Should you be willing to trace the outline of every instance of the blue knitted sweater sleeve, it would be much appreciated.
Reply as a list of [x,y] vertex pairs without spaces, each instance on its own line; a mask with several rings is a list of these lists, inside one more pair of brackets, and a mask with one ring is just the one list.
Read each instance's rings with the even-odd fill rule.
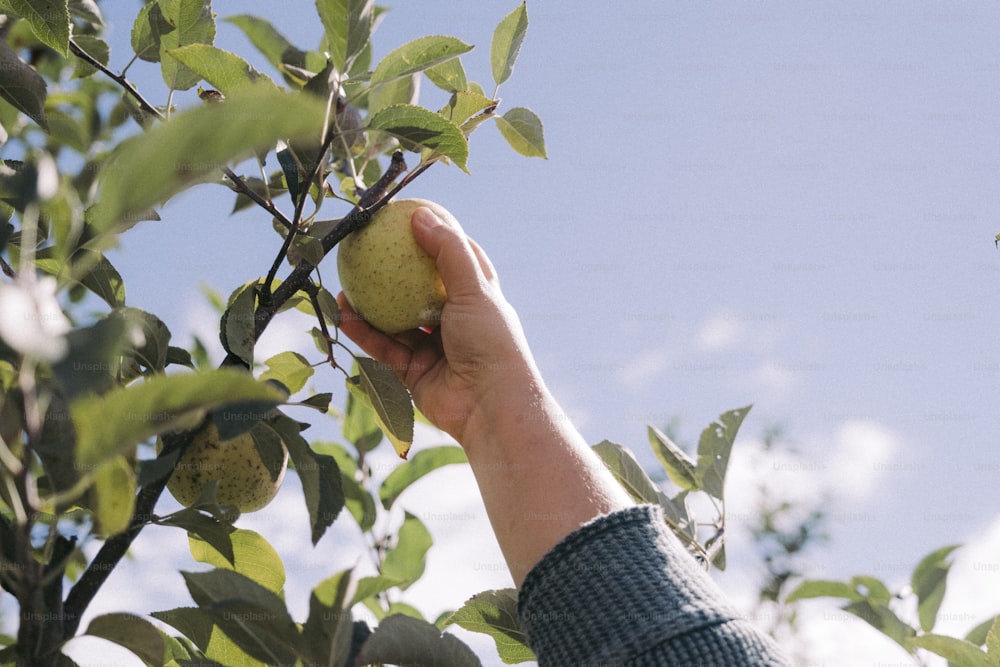
[[756,630],[731,607],[710,577],[701,569],[666,526],[658,506],[642,505],[599,517],[565,538],[527,574],[519,594],[518,614],[541,667],[697,665],[701,667],[785,665],[789,664],[770,638]]

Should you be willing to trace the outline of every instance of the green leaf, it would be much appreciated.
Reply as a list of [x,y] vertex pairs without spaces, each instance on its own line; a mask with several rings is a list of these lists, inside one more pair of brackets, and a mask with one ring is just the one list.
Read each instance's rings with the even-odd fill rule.
[[[342,433],[345,439],[353,445],[360,455],[374,449],[383,440],[383,434],[370,403],[360,388],[349,382],[348,388],[355,388],[347,393],[345,413],[342,422]],[[357,376],[359,372],[356,359],[353,371],[353,376]]]
[[1000,666],[1000,614],[994,620],[994,621],[986,635],[985,644],[992,662]]
[[220,328],[220,340],[227,353],[232,354],[244,362],[247,368],[253,368],[255,339],[255,311],[259,281],[255,280],[247,283],[236,290],[230,299],[221,319]]
[[425,74],[432,83],[447,92],[454,93],[467,91],[468,83],[466,73],[460,59],[456,57],[445,61],[439,64],[425,70]]
[[495,116],[495,122],[502,135],[516,152],[527,157],[536,157],[547,158],[544,140],[543,127],[540,119],[532,110],[522,107],[517,107],[509,110],[502,116]]
[[81,255],[85,256],[81,263],[88,267],[79,280],[82,285],[106,302],[112,308],[124,307],[126,294],[124,281],[121,275],[105,255],[87,250],[80,250],[75,254],[74,259]]
[[272,357],[264,362],[268,369],[260,375],[259,380],[275,380],[282,384],[293,394],[301,390],[315,371],[311,364],[301,355],[293,351],[286,351]]
[[342,471],[341,483],[345,498],[345,506],[354,518],[363,532],[370,531],[377,517],[377,511],[375,501],[371,494],[366,490],[358,480]]
[[269,663],[292,664],[298,654],[299,632],[296,624],[289,614],[283,600],[276,594],[243,575],[231,570],[216,569],[208,572],[182,572],[190,594],[201,609],[209,615],[218,627],[244,651],[252,657]]
[[918,612],[921,628],[924,632],[929,632],[934,626],[938,611],[945,595],[947,584],[947,578],[951,563],[946,560],[951,553],[961,545],[952,545],[938,549],[924,557],[918,564],[911,575],[911,586],[918,599]]
[[989,658],[980,648],[967,641],[948,636],[930,633],[915,637],[909,638],[906,643],[907,648],[921,648],[948,659],[951,664],[961,667],[995,667],[996,663]]
[[92,494],[92,507],[97,533],[108,536],[117,534],[126,530],[130,524],[135,504],[135,496],[137,487],[134,470],[124,456],[117,456],[96,469]]
[[164,16],[159,2],[150,2],[140,10],[133,24],[131,35],[131,43],[133,50],[139,58],[148,62],[160,62],[160,50],[161,36],[175,30],[174,26],[169,23]]
[[379,488],[379,497],[384,507],[388,510],[401,493],[412,484],[427,474],[445,465],[469,462],[462,447],[452,446],[439,446],[422,450],[416,453],[413,458],[397,466],[385,479]]
[[153,376],[138,384],[116,389],[99,396],[89,396],[74,401],[69,408],[78,439],[77,458],[83,470],[131,451],[140,443],[163,432],[194,424],[205,412],[223,405],[243,400],[252,400],[276,406],[283,401],[282,394],[270,385],[259,383],[246,373],[230,369]]
[[302,629],[302,635],[305,648],[311,659],[310,664],[343,665],[350,650],[353,625],[350,610],[354,582],[352,569],[338,573],[320,583],[311,592],[309,606],[309,616]]
[[150,622],[140,617],[126,613],[108,613],[94,618],[90,621],[85,634],[101,638],[122,646],[141,658],[147,665],[157,665],[164,664],[166,647],[162,633]]
[[852,601],[861,600],[862,596],[857,591],[854,586],[844,582],[825,580],[808,580],[796,587],[785,599],[785,604],[804,599],[826,597],[841,598]]
[[456,38],[447,36],[428,36],[413,40],[391,51],[378,63],[371,77],[371,86],[409,76],[437,66],[471,50],[473,47]]
[[738,431],[751,406],[747,406],[723,413],[719,419],[703,430],[699,439],[697,468],[698,486],[712,496],[721,500],[724,496],[724,483],[731,450]]
[[893,597],[887,586],[880,580],[874,577],[861,575],[852,577],[851,583],[855,588],[865,599],[879,604],[888,605]]
[[493,79],[498,87],[510,77],[528,26],[526,3],[522,2],[517,8],[501,20],[495,29],[491,44],[491,51],[490,58]]
[[403,581],[389,577],[380,575],[379,576],[361,577],[357,583],[357,588],[350,603],[352,606],[378,594],[400,585]]
[[43,43],[57,51],[64,57],[68,55],[70,32],[70,17],[68,5],[68,0],[0,0],[0,12],[12,14],[19,16],[26,20],[35,36]]
[[0,40],[0,96],[15,108],[29,117],[36,123],[48,132],[49,127],[45,114],[45,106],[47,95],[47,85],[44,79],[31,67],[22,61],[4,40]]
[[615,478],[636,502],[645,503],[658,503],[661,493],[631,452],[620,444],[605,440],[592,447]]
[[996,629],[992,637],[993,641],[995,642],[994,647],[997,656],[1000,657],[1000,615],[987,619],[969,631],[965,637],[966,640],[978,646],[986,645],[991,629]]
[[204,543],[211,546],[212,550],[228,563],[232,563],[235,559],[234,546],[230,536],[235,529],[230,523],[224,523],[213,517],[200,512],[197,504],[189,508],[179,511],[161,519],[157,524],[182,528],[189,533],[189,542],[193,535]]
[[270,423],[285,444],[302,485],[303,493],[310,519],[312,541],[314,545],[320,540],[328,527],[333,523],[346,503],[340,470],[334,458],[326,455],[316,454],[302,437],[297,422],[283,415]]
[[670,439],[667,435],[655,427],[650,425],[647,429],[648,437],[653,452],[663,467],[671,481],[683,490],[693,491],[699,489],[696,469],[696,465],[693,459]]
[[535,656],[529,647],[527,638],[518,621],[517,606],[518,595],[515,589],[486,590],[475,595],[445,621],[446,625],[455,624],[467,630],[486,634],[493,638],[500,658],[506,664],[515,664],[536,660]]
[[224,19],[238,27],[274,67],[280,69],[283,64],[288,64],[300,67],[305,67],[305,53],[296,47],[290,42],[268,21],[259,17],[250,15],[238,15]]
[[404,590],[410,585],[418,580],[424,571],[426,554],[433,542],[431,535],[422,522],[415,516],[406,511],[403,523],[398,530],[395,545],[387,551],[382,565],[380,574],[401,581],[400,588]]
[[448,103],[438,113],[454,124],[461,126],[472,117],[488,109],[495,108],[497,101],[475,92],[460,91],[453,93]]
[[325,31],[327,48],[331,60],[337,71],[343,74],[349,71],[353,62],[362,52],[369,41],[373,27],[374,0],[316,0],[316,6]]
[[390,441],[399,457],[405,459],[413,440],[414,418],[414,410],[409,392],[388,366],[366,357],[357,357],[358,375],[348,379],[348,387],[359,389],[372,408],[379,426]]
[[886,603],[877,602],[867,599],[850,603],[844,607],[844,610],[857,616],[868,623],[888,637],[906,648],[907,643],[915,634],[915,630],[904,622],[888,607]]
[[433,624],[403,614],[393,614],[384,619],[363,645],[360,657],[360,664],[379,664],[446,665],[450,667],[479,667],[481,663],[472,650],[460,640],[447,633],[442,634]]
[[419,106],[404,104],[396,104],[380,110],[368,118],[368,127],[373,130],[383,131],[397,138],[407,150],[418,150],[422,147],[428,148],[450,159],[464,171],[467,171],[468,143],[461,129],[438,114]]
[[[76,44],[88,54],[93,57],[103,65],[107,66],[110,58],[110,49],[107,43],[103,40],[93,36],[87,35],[78,35],[74,37]],[[73,75],[74,78],[84,78],[93,75],[98,71],[96,67],[88,63],[81,59],[77,59]]]
[[261,73],[240,56],[208,44],[192,44],[173,49],[165,52],[170,56],[198,75],[199,77],[227,96],[239,91],[258,86],[263,86],[277,93],[277,87],[267,75]]
[[233,550],[232,560],[205,541],[194,536],[189,536],[189,545],[192,556],[196,561],[208,564],[219,569],[233,570],[247,577],[276,594],[280,594],[286,581],[286,575],[284,565],[279,554],[259,533],[245,529],[237,529],[229,535]]
[[200,75],[170,56],[170,52],[180,47],[196,43],[211,44],[214,40],[216,28],[210,0],[158,0],[163,17],[175,29],[160,35],[160,53],[161,75],[168,88],[175,90],[186,90],[197,84],[201,79]]
[[274,146],[277,141],[319,135],[325,112],[324,105],[308,95],[275,92],[260,86],[228,97],[225,104],[203,105],[174,115],[172,119],[122,143],[103,168],[101,202],[94,216],[98,231],[112,230],[190,186],[217,175],[228,164]]

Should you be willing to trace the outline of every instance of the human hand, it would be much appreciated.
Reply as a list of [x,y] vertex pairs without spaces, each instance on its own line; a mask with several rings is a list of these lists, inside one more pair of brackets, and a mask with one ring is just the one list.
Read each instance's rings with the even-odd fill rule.
[[432,331],[418,329],[390,336],[371,327],[355,313],[342,292],[338,297],[341,314],[341,330],[371,356],[390,367],[409,389],[417,406],[426,417],[465,446],[474,441],[476,430],[489,429],[490,423],[510,407],[507,402],[535,393],[530,388],[540,386],[540,379],[515,312],[502,295],[494,267],[482,249],[459,228],[452,226],[422,206],[412,213],[411,224],[417,242],[435,261],[447,294],[440,325]]

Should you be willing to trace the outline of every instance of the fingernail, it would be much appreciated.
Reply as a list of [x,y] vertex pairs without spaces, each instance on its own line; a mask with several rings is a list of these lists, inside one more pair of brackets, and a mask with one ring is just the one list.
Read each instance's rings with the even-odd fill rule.
[[431,229],[443,225],[443,221],[432,211],[426,207],[420,207],[415,210],[412,217],[412,223],[418,225],[426,229]]

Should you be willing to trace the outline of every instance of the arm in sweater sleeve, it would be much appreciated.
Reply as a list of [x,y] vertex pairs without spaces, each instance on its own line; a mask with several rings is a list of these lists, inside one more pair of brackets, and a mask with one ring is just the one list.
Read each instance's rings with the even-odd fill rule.
[[736,613],[716,585],[667,529],[658,506],[642,505],[600,516],[566,537],[527,574],[519,594],[519,617],[541,665],[685,665],[712,666],[788,664],[772,640],[758,631]]
[[420,329],[389,336],[370,327],[340,294],[341,329],[368,353],[395,371],[424,415],[459,441],[467,454],[495,534],[520,595],[521,614],[532,646],[543,665],[574,667],[604,664],[655,665],[748,665],[783,664],[772,644],[737,617],[709,578],[684,551],[652,507],[636,507],[557,404],[541,377],[514,309],[503,296],[495,269],[482,249],[467,237],[456,221],[441,219],[428,209],[418,207],[411,220],[414,238],[435,262],[448,294],[438,330]]

